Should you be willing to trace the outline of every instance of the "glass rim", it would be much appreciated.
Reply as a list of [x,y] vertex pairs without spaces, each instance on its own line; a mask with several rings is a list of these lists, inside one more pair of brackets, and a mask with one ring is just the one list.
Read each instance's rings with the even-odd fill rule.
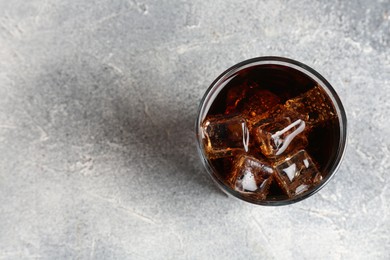
[[[258,205],[273,206],[289,205],[305,199],[315,194],[327,184],[334,176],[337,172],[345,153],[347,142],[347,119],[344,107],[337,93],[328,81],[314,69],[298,61],[284,57],[272,56],[262,56],[245,60],[232,66],[219,75],[209,86],[200,102],[196,122],[196,127],[197,147],[199,155],[208,174],[221,190],[228,195],[247,202]],[[270,200],[258,201],[244,195],[243,194],[228,187],[217,177],[216,177],[204,151],[202,137],[201,124],[211,104],[207,103],[213,95],[217,95],[224,87],[224,82],[230,77],[243,69],[258,65],[282,65],[300,71],[318,83],[327,94],[333,103],[335,107],[338,116],[340,131],[340,137],[337,152],[334,161],[330,167],[328,174],[320,184],[308,191],[295,197],[282,200]]]

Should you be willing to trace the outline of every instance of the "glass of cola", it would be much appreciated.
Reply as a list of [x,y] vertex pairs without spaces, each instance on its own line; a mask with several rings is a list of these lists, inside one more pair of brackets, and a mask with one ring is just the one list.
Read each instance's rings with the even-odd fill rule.
[[342,103],[335,91],[325,78],[308,66],[290,59],[279,57],[260,57],[241,62],[225,71],[213,82],[206,92],[201,102],[196,123],[196,129],[199,152],[208,173],[219,187],[227,194],[250,203],[262,205],[284,205],[293,203],[309,197],[323,187],[336,172],[345,151],[347,123],[346,116]]

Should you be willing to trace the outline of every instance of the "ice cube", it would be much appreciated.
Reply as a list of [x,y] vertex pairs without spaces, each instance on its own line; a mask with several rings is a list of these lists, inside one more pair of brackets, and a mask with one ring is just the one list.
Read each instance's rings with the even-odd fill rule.
[[274,107],[263,113],[255,116],[253,117],[249,117],[247,118],[249,127],[252,128],[257,128],[258,126],[268,122],[272,122],[274,118],[277,118],[283,116],[286,112],[287,111],[284,105],[278,104],[274,106]]
[[283,114],[275,118],[268,118],[255,125],[252,130],[253,130],[255,138],[260,145],[261,152],[268,157],[272,157],[279,156],[290,151],[304,148],[307,144],[307,138],[304,131],[307,130],[306,123],[293,113],[284,112]]
[[272,167],[265,162],[248,155],[240,155],[234,163],[233,170],[229,178],[228,177],[228,182],[232,188],[247,195],[261,200],[265,199],[268,193],[268,190],[273,178],[272,177],[274,171]]
[[257,87],[257,84],[253,82],[249,82],[247,81],[238,87],[231,88],[227,91],[226,98],[226,105],[225,114],[233,114],[237,112],[240,112],[240,102],[246,97],[248,93],[253,87]]
[[247,117],[249,118],[253,118],[266,112],[277,105],[280,101],[279,97],[267,90],[258,90],[253,96],[249,97],[248,101],[244,104],[242,113]]
[[286,101],[285,105],[286,109],[296,112],[301,115],[301,119],[305,120],[308,124],[313,125],[319,124],[329,120],[336,117],[336,115],[333,111],[335,110],[331,106],[332,103],[320,87],[317,86],[295,98]]
[[265,112],[280,102],[280,98],[274,94],[270,91],[265,89],[261,89],[256,81],[248,80],[234,88],[229,89],[226,94],[226,107],[225,114],[235,114],[240,113],[247,117],[253,117],[261,114]]
[[205,120],[202,125],[203,129],[203,137],[205,144],[205,149],[210,159],[212,159],[224,157],[231,156],[240,152],[248,152],[249,148],[249,132],[247,126],[246,120],[239,116],[230,117],[228,116],[213,116],[215,117],[210,117]]
[[322,176],[311,158],[305,150],[301,150],[296,153],[290,157],[288,157],[280,162],[275,166],[275,178],[280,186],[286,193],[290,197],[298,195],[307,191],[318,183],[322,180]]

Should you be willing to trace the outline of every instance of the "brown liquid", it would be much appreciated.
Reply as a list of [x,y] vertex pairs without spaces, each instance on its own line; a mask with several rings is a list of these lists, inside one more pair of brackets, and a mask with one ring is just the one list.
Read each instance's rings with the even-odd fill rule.
[[[261,65],[244,69],[231,77],[226,85],[216,97],[207,113],[206,120],[210,118],[241,117],[247,120],[250,129],[249,150],[241,149],[237,151],[233,149],[220,158],[213,158],[213,152],[207,151],[209,162],[213,169],[216,177],[234,190],[235,186],[229,181],[232,177],[232,171],[238,171],[236,163],[243,154],[259,160],[275,168],[279,162],[287,160],[289,156],[302,149],[310,156],[312,162],[318,170],[319,174],[312,179],[320,177],[320,181],[310,186],[309,190],[303,192],[308,192],[325,180],[336,157],[340,136],[340,128],[336,111],[329,97],[317,83],[300,71],[280,65]],[[271,120],[287,109],[290,102],[292,107],[306,123],[305,132],[301,133],[302,139],[296,138],[291,143],[289,148],[291,151],[281,155],[265,156],[264,150],[261,143],[257,142],[254,137],[256,122]],[[275,177],[267,187],[266,196],[255,196],[255,200],[281,200],[300,195],[295,193],[291,194],[283,188],[283,179]],[[301,103],[306,104],[306,97],[298,98],[307,95],[309,99],[313,97],[313,89],[321,92],[324,102],[306,113],[305,108],[300,108]],[[244,196],[251,196],[254,194],[243,192]],[[279,106],[282,110],[274,109]],[[315,101],[310,101],[316,106]],[[280,124],[284,123],[282,119]],[[297,191],[303,188],[299,187]]]

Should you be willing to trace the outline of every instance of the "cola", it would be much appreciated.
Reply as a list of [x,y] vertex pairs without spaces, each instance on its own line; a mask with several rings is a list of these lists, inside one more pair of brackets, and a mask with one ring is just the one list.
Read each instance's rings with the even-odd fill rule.
[[340,142],[343,134],[340,119],[334,96],[317,78],[292,66],[280,64],[263,64],[250,66],[237,70],[230,75],[219,79],[219,91],[210,96],[207,107],[199,122],[200,126],[200,143],[213,177],[221,184],[235,195],[248,201],[262,203],[289,200],[308,194],[322,185],[334,171],[334,167],[340,159]]

